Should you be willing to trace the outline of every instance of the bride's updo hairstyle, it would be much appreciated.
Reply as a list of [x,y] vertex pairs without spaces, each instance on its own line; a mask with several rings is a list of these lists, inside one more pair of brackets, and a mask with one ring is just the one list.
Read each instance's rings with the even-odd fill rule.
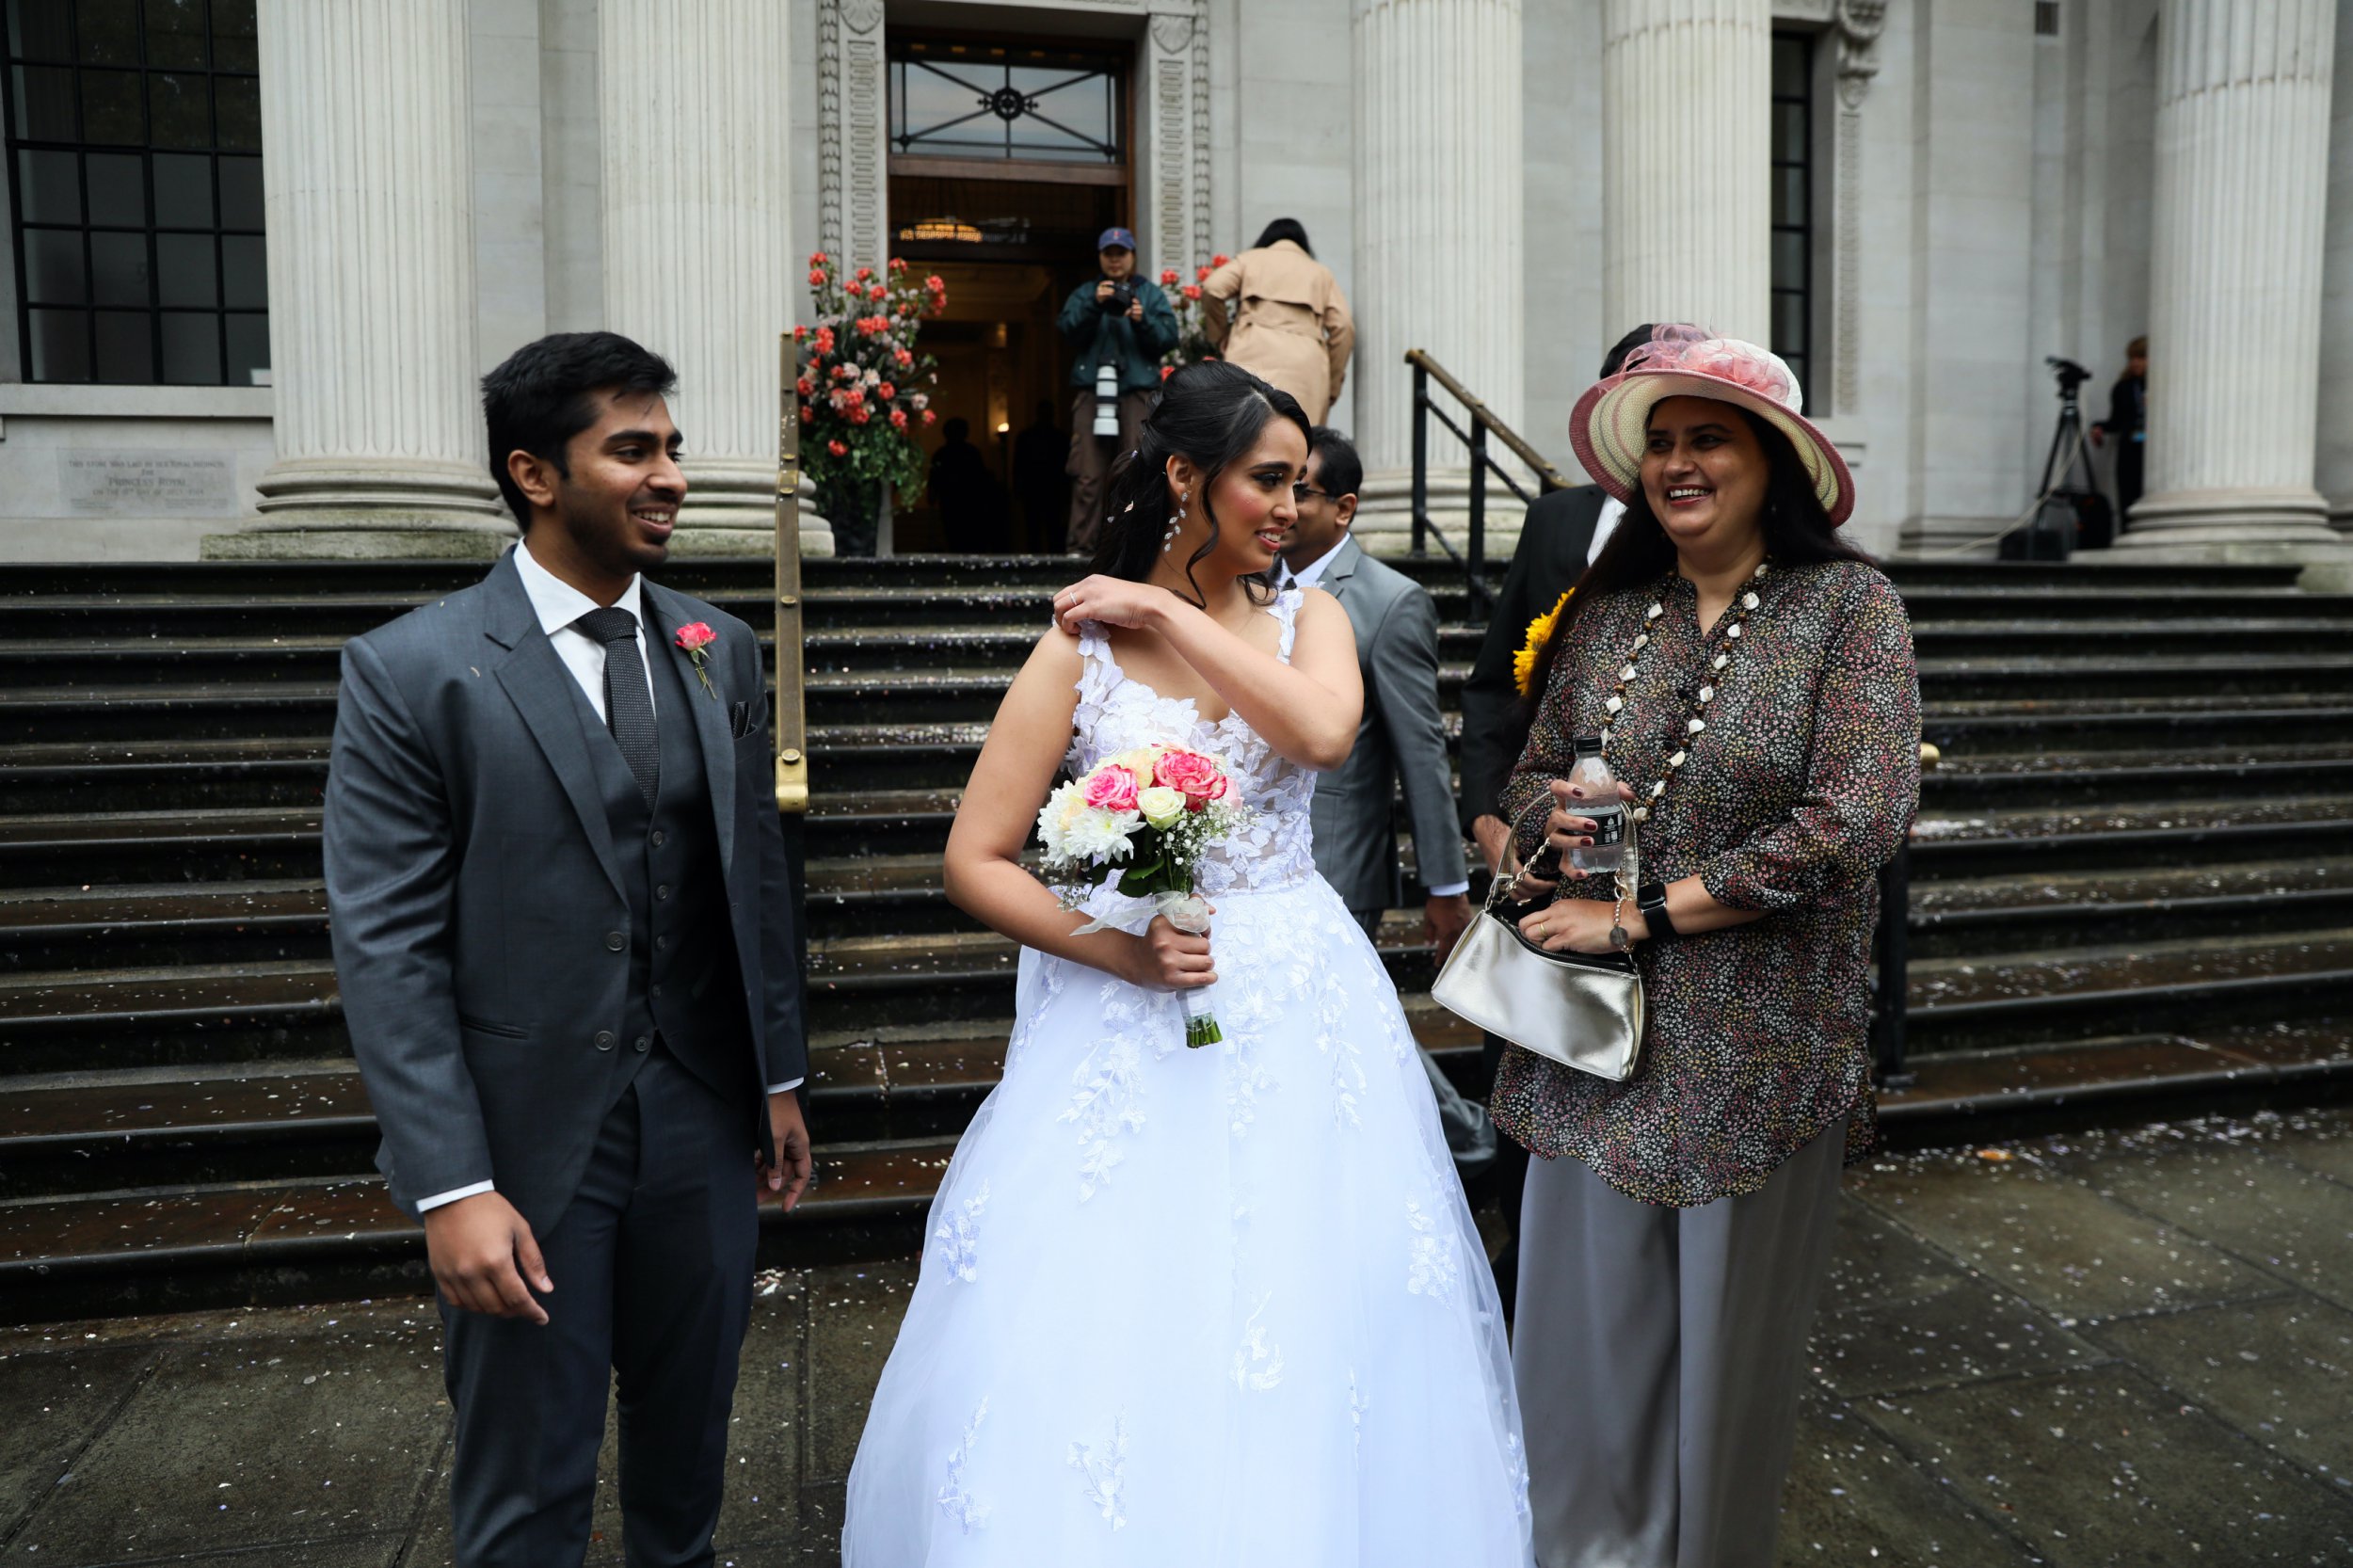
[[[1209,495],[1226,468],[1247,456],[1273,418],[1290,421],[1307,440],[1311,424],[1295,398],[1240,367],[1220,360],[1182,368],[1163,381],[1156,407],[1142,427],[1140,445],[1114,463],[1107,488],[1106,515],[1091,570],[1131,581],[1146,581],[1161,554],[1175,506],[1165,472],[1171,456],[1186,457],[1196,472],[1191,508],[1209,523],[1208,536],[1184,564],[1196,604],[1207,600],[1193,569],[1216,552],[1220,525]],[[1268,589],[1261,578],[1249,584],[1256,589]]]

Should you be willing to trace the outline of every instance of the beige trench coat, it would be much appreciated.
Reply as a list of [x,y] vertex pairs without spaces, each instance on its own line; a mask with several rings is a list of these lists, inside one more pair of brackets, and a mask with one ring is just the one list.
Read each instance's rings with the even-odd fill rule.
[[1314,424],[1321,424],[1342,389],[1355,334],[1348,302],[1332,272],[1289,240],[1247,251],[1216,269],[1203,284],[1205,326],[1209,341],[1228,360],[1293,395]]

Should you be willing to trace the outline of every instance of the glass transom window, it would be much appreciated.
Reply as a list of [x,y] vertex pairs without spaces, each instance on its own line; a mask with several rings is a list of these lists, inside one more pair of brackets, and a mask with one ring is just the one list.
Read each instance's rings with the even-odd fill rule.
[[250,385],[269,364],[255,0],[7,0],[6,119],[24,378],[29,381]]
[[1123,163],[1127,152],[1124,73],[1111,56],[928,40],[893,40],[890,66],[890,149],[896,154],[996,161],[1039,161],[1099,165]]

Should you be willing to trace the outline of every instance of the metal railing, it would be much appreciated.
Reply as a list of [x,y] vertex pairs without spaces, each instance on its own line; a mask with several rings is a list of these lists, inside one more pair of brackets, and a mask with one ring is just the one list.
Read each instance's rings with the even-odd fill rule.
[[[1411,349],[1403,357],[1413,372],[1411,555],[1426,559],[1430,538],[1464,570],[1473,603],[1482,616],[1493,611],[1493,598],[1484,579],[1487,481],[1491,473],[1526,505],[1536,500],[1491,451],[1491,439],[1520,459],[1536,477],[1539,495],[1567,488],[1574,482],[1546,459],[1441,366],[1426,350]],[[1465,446],[1470,461],[1465,548],[1460,551],[1431,520],[1429,508],[1430,423],[1433,417]],[[1432,398],[1433,380],[1460,405],[1468,422],[1468,430]]]
[[[1876,986],[1869,1032],[1876,1077],[1881,1088],[1905,1088],[1914,1081],[1907,1059],[1909,877],[1910,830],[1903,842],[1880,874],[1880,914],[1874,947]],[[1918,749],[1922,774],[1932,772],[1942,759],[1938,746],[1924,742]]]

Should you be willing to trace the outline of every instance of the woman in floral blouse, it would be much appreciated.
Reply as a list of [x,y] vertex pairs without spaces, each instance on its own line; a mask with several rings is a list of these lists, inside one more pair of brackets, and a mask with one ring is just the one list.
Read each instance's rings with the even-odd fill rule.
[[[1499,806],[1522,862],[1523,932],[1550,949],[1597,952],[1630,944],[1645,979],[1648,1021],[1641,1069],[1624,1083],[1583,1075],[1516,1048],[1507,1054],[1490,1106],[1497,1124],[1538,1155],[1525,1194],[1514,1359],[1528,1437],[1538,1560],[1545,1568],[1598,1563],[1717,1568],[1770,1563],[1813,1304],[1829,1261],[1841,1165],[1870,1146],[1874,1125],[1865,1041],[1877,872],[1902,841],[1917,804],[1918,696],[1908,617],[1890,583],[1834,532],[1853,509],[1852,478],[1833,447],[1801,413],[1801,392],[1784,361],[1753,344],[1668,328],[1579,401],[1571,428],[1579,458],[1628,513],[1559,618],[1536,675],[1542,709]],[[1639,844],[1637,888],[1621,903],[1610,878],[1537,876],[1596,830],[1568,776],[1575,736],[1601,734]]]

